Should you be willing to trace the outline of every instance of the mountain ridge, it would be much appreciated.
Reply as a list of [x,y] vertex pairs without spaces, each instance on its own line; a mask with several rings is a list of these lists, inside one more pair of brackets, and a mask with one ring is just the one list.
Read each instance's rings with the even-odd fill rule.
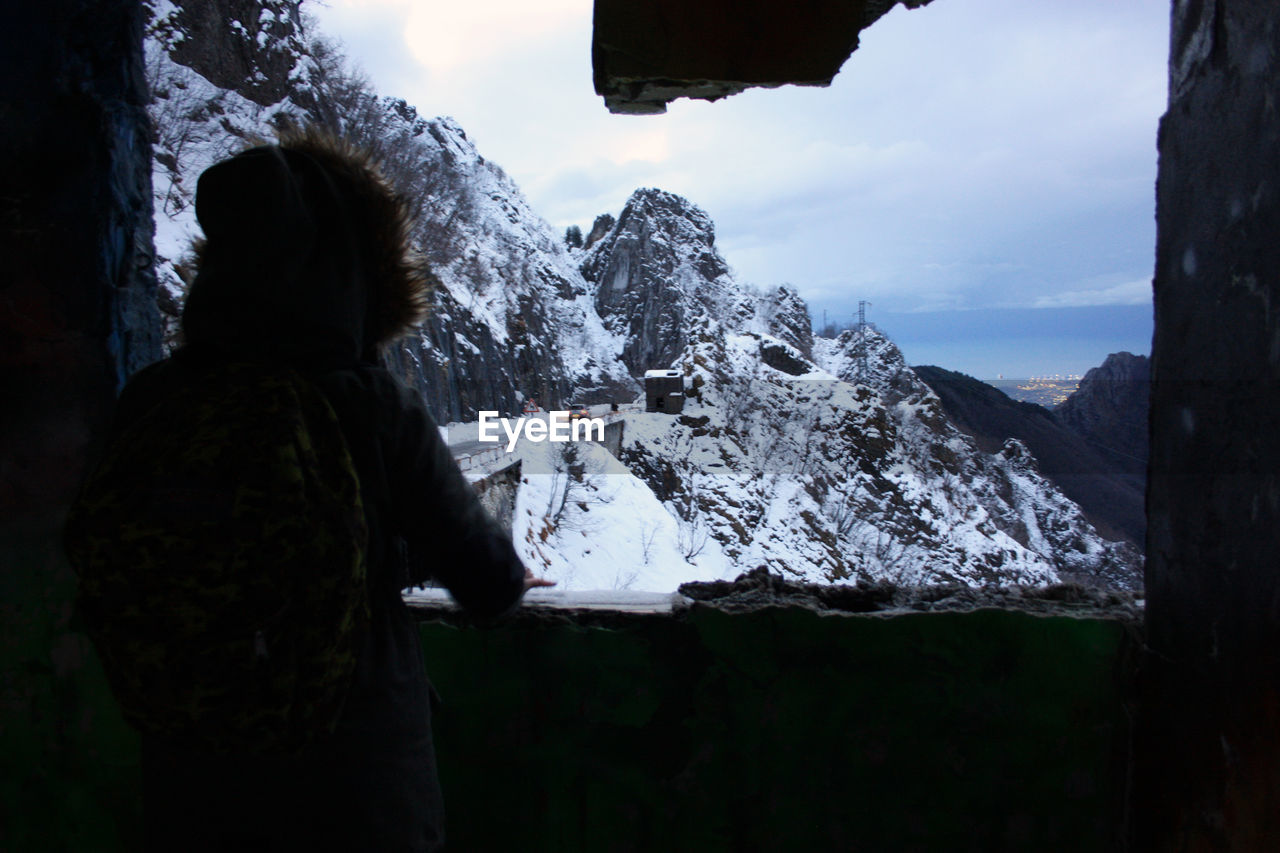
[[[512,531],[526,561],[574,583],[637,584],[723,578],[760,565],[803,582],[892,579],[902,583],[1041,584],[1067,579],[1093,585],[1136,587],[1140,557],[1131,546],[1104,541],[1076,506],[1047,480],[1025,444],[1012,439],[987,453],[950,421],[939,397],[909,369],[893,343],[874,330],[815,340],[807,305],[789,285],[759,292],[738,282],[716,246],[714,221],[691,201],[656,188],[637,189],[617,217],[601,216],[582,250],[568,248],[501,169],[483,157],[455,120],[423,118],[403,100],[378,95],[350,74],[335,51],[298,30],[285,97],[267,106],[260,84],[247,94],[221,89],[179,59],[152,28],[147,54],[157,93],[153,108],[165,125],[156,147],[159,268],[174,312],[181,299],[185,245],[196,232],[190,194],[202,168],[285,122],[316,121],[375,150],[394,184],[416,207],[415,235],[438,283],[424,328],[388,355],[388,366],[419,392],[441,422],[471,420],[479,410],[515,411],[531,396],[549,409],[569,401],[625,402],[639,395],[638,377],[653,367],[674,368],[685,377],[690,400],[682,417],[628,413],[620,465],[595,444],[573,449],[575,462],[554,446],[527,458]],[[170,31],[184,18],[164,12],[246,0],[155,0],[173,44],[193,36]],[[232,33],[252,55],[286,3]],[[601,567],[592,552],[610,554]]]

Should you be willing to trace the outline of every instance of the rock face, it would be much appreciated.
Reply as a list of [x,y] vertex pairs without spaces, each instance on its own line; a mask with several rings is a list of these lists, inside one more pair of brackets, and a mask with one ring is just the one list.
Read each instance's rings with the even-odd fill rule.
[[[847,332],[835,341],[813,339],[807,306],[789,286],[758,296],[736,282],[715,247],[713,226],[706,214],[682,198],[652,189],[633,194],[614,226],[583,255],[583,273],[595,287],[595,304],[607,327],[623,342],[622,357],[633,374],[655,367],[678,367],[695,394],[678,420],[659,415],[629,418],[623,459],[680,521],[681,550],[692,552],[690,572],[725,571],[740,565],[767,565],[784,575],[818,581],[888,578],[901,582],[1032,583],[1066,579],[1099,586],[1139,587],[1141,557],[1131,544],[1108,542],[1040,469],[1034,453],[1009,435],[983,449],[952,425],[938,397],[909,369],[895,345],[874,329]],[[1082,449],[1084,442],[1053,426]]]
[[589,250],[598,242],[610,232],[616,223],[615,217],[608,213],[597,216],[589,233],[586,238],[583,246],[584,250]]
[[[1068,580],[1096,586],[1135,588],[1142,560],[1132,545],[1104,541],[1073,503],[1039,472],[1035,458],[1022,443],[1009,439],[994,453],[984,452],[950,422],[937,396],[908,368],[894,344],[874,330],[814,341],[814,362],[763,330],[756,315],[737,329],[713,317],[700,317],[677,364],[696,392],[679,419],[656,414],[629,417],[622,458],[678,519],[681,542],[703,572],[759,565],[785,577],[809,581],[889,580],[906,585],[947,582],[970,585],[1039,584]],[[788,353],[785,363],[774,360],[777,352]],[[867,371],[860,370],[865,346]]]
[[587,403],[634,400],[640,389],[616,355],[621,343],[605,327],[593,308],[590,286],[576,267],[576,257],[547,223],[532,211],[522,193],[503,171],[483,158],[458,125],[447,118],[424,121],[415,154],[416,168],[434,177],[422,190],[417,233],[429,265],[441,282],[420,339],[409,341],[395,357],[405,376],[446,420],[471,419],[480,408],[514,412],[524,398],[534,397],[544,408],[561,406],[576,397]]
[[813,343],[812,320],[807,305],[792,285],[781,285],[766,296],[760,309],[767,327],[773,336],[795,348],[807,358],[813,359]]
[[656,189],[640,189],[631,196],[613,228],[593,246],[582,265],[583,274],[595,287],[595,308],[612,332],[626,338],[621,357],[633,375],[670,366],[689,343],[689,334],[695,318],[704,316],[729,317],[731,323],[745,321],[755,310],[730,278],[728,265],[714,248],[714,225],[707,214],[679,196]]
[[301,74],[301,59],[305,52],[300,13],[301,0],[157,0],[149,4],[149,29],[175,62],[195,70],[216,86],[233,91],[262,106],[277,104],[292,94]]
[[1105,537],[1124,540],[1141,547],[1145,530],[1145,475],[1133,477],[1132,461],[1122,464],[1058,420],[1057,413],[1035,404],[1012,400],[998,389],[966,375],[931,366],[916,366],[911,369],[937,394],[950,420],[985,450],[996,453],[1009,438],[1024,443],[1038,461],[1040,471],[1080,507]]
[[1110,459],[1118,470],[1141,477],[1145,487],[1146,465],[1148,456],[1149,406],[1151,371],[1148,357],[1122,352],[1109,355],[1101,366],[1088,371],[1074,394],[1054,409],[1054,418]]
[[1280,571],[1280,441],[1280,260],[1275,241],[1280,228],[1280,55],[1280,5],[1243,0],[1173,4],[1168,109],[1160,124],[1152,386],[1146,641],[1152,653],[1143,661],[1148,693],[1140,721],[1134,813],[1140,822],[1137,849],[1248,849],[1280,835],[1280,665],[1276,665],[1280,642]]
[[[939,392],[904,362],[896,347],[871,326],[863,342],[857,330],[848,330],[833,342],[819,340],[820,362],[838,376],[878,388],[889,404],[909,421],[922,412],[929,413],[922,420],[930,433],[917,432],[920,442],[947,463],[964,465],[963,481],[974,484],[978,500],[998,528],[1046,556],[1063,578],[1096,585],[1140,588],[1142,558],[1133,543],[1107,541],[1081,513],[1081,508],[1056,478],[1068,463],[1057,442],[1087,451],[1082,442],[1064,437],[1065,431],[1053,424],[1047,411],[1030,404],[1016,403],[983,383],[945,371],[937,371],[952,382],[938,381]],[[1089,478],[1063,477],[1075,491],[1087,493]],[[994,500],[980,485],[984,480],[996,484]],[[867,373],[861,376],[860,357],[864,347],[867,354]],[[1034,450],[1031,444],[1043,446],[1047,458]],[[1132,504],[1133,497],[1123,493],[1120,497]],[[917,466],[928,472],[930,465],[924,462]]]

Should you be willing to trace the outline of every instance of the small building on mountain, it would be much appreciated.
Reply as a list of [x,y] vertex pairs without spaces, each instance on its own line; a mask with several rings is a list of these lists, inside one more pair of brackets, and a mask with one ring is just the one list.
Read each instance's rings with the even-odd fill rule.
[[646,412],[659,412],[671,414],[678,414],[682,411],[685,400],[684,379],[680,371],[675,369],[656,369],[646,371],[644,377],[646,404]]

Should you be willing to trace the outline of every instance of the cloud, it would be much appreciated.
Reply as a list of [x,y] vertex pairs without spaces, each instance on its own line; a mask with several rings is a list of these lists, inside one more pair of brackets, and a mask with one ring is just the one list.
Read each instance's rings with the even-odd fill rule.
[[534,4],[527,0],[463,0],[465,2],[411,3],[404,37],[423,66],[436,71],[456,68],[462,65],[487,62],[521,45],[552,37],[557,32],[591,19],[591,0],[540,0]]
[[1165,106],[1168,0],[969,0],[895,9],[869,29],[831,87],[752,90],[714,104],[677,100],[665,116],[611,116],[591,89],[590,0],[461,2],[454,0],[329,0],[331,8],[317,12],[386,93],[405,97],[425,115],[453,115],[488,159],[499,164],[529,196],[533,208],[559,228],[574,223],[586,228],[597,213],[618,213],[634,188],[651,185],[685,195],[714,217],[720,251],[743,279],[765,286],[791,281],[819,315],[870,298],[883,310],[918,311],[928,307],[1132,305],[1150,301],[1157,121]]
[[1138,305],[1149,304],[1152,299],[1152,283],[1150,279],[1140,279],[1100,289],[1090,289],[1069,291],[1040,297],[1033,302],[1034,308],[1059,308],[1118,305]]
[[419,0],[329,0],[322,20],[345,22],[338,26],[354,25],[361,18],[369,15],[388,16],[398,20],[395,29],[386,31],[386,42],[399,41],[406,45],[418,64],[436,74],[453,71],[463,66],[487,63],[520,46],[554,37],[556,33],[590,20],[592,0],[540,0],[536,4],[523,0],[474,0],[467,2],[424,2]]

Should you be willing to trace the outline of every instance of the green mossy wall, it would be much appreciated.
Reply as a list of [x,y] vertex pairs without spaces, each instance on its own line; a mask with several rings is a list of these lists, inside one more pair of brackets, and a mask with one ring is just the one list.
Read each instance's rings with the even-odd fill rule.
[[459,850],[896,850],[1109,850],[1122,838],[1130,736],[1128,706],[1130,631],[1115,621],[1039,617],[1008,611],[906,615],[889,618],[822,616],[804,609],[774,609],[742,615],[697,608],[681,619],[650,617],[610,630],[528,621],[483,631],[426,623],[422,629],[430,674],[444,700],[434,723],[452,844]]
[[[1102,851],[1117,848],[1122,834],[1130,736],[1127,710],[1131,632],[1121,622],[1040,617],[1009,611],[905,615],[887,618],[826,616],[798,608],[732,614],[697,607],[681,617],[614,617],[615,628],[593,628],[529,611],[505,626],[483,630],[427,621],[421,626],[429,671],[444,701],[434,721],[452,850],[589,851],[635,850]],[[135,851],[140,837],[137,739],[119,718],[88,644],[67,622],[11,610],[3,630],[7,662],[22,665],[5,701],[11,702],[0,737],[5,763],[0,851]],[[30,553],[26,584],[68,583],[65,571],[49,571],[38,548]],[[27,589],[27,601],[52,592]]]
[[74,576],[63,558],[55,536],[0,537],[5,570],[0,573],[0,753],[0,851],[54,853],[139,850],[141,816],[138,738],[122,719],[88,639],[75,627],[73,613]]

